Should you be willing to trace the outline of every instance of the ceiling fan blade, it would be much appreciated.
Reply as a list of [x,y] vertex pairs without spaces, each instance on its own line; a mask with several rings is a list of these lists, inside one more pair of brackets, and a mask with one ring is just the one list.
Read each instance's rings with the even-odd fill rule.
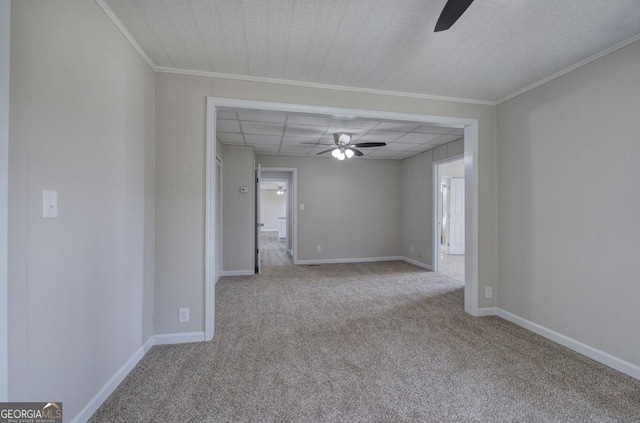
[[448,0],[444,7],[435,27],[434,32],[438,32],[448,30],[460,17],[467,9],[471,4],[474,0]]
[[321,143],[305,142],[300,142],[301,144],[316,145],[332,146],[334,144]]
[[386,143],[384,142],[366,142],[362,143],[358,143],[354,144],[354,146],[360,148],[364,148],[379,147],[386,146]]
[[332,149],[325,150],[316,154],[317,155],[325,154],[326,153],[334,150],[336,148],[330,148]]
[[357,156],[360,157],[364,155],[362,152],[354,148],[350,148],[350,151],[351,149],[354,153],[356,157]]

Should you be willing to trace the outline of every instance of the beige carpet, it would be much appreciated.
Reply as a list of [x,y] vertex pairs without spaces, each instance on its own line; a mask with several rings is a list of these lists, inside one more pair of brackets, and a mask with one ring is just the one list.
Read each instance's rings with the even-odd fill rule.
[[153,347],[92,418],[92,422],[441,422],[637,422],[640,415],[640,382],[496,317],[475,318],[463,313],[463,285],[454,279],[424,271],[402,262],[274,267],[259,276],[223,278],[216,287],[216,334],[213,342]]

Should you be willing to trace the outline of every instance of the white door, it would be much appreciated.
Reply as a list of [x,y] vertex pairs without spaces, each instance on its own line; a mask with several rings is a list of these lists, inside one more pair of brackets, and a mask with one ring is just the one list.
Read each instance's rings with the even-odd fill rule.
[[449,197],[450,201],[449,214],[450,219],[448,223],[449,230],[448,245],[448,254],[465,254],[465,224],[464,179],[460,178],[451,178]]
[[222,194],[222,173],[221,169],[222,165],[220,160],[216,159],[216,204],[215,227],[215,280],[217,281],[221,275],[222,269]]
[[256,250],[255,261],[255,273],[258,274],[261,272],[261,257],[260,236],[261,228],[265,224],[261,222],[260,203],[260,191],[261,166],[259,163],[256,168],[255,200],[255,246]]

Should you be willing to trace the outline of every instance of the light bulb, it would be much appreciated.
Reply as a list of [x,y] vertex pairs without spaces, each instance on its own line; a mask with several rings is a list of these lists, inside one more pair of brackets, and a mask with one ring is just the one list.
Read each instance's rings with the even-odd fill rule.
[[337,159],[341,161],[345,159],[345,153],[341,151],[339,151],[339,155],[338,155]]
[[336,148],[337,149],[334,149],[331,153],[334,158],[339,158],[339,157],[341,153],[340,149]]
[[350,138],[351,140],[350,134],[346,133],[342,133],[339,137],[339,142],[344,145],[348,145],[350,142]]
[[354,151],[350,149],[346,149],[345,153],[346,157],[350,159],[351,158],[354,156]]

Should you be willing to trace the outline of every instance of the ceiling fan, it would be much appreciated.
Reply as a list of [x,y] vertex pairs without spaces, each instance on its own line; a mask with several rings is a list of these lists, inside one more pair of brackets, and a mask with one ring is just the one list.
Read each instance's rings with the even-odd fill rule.
[[[354,155],[359,157],[364,155],[363,153],[354,147],[361,148],[369,148],[386,146],[386,142],[368,142],[352,144],[352,134],[347,132],[339,132],[333,134],[334,142],[335,146],[333,148],[317,153],[319,155],[331,152],[332,156],[339,160],[343,160],[346,158],[352,158]],[[324,145],[331,146],[331,144],[315,143],[309,143],[303,142],[303,144]]]
[[464,13],[474,0],[448,0],[443,9],[435,27],[434,32],[438,32],[448,30],[461,16]]

